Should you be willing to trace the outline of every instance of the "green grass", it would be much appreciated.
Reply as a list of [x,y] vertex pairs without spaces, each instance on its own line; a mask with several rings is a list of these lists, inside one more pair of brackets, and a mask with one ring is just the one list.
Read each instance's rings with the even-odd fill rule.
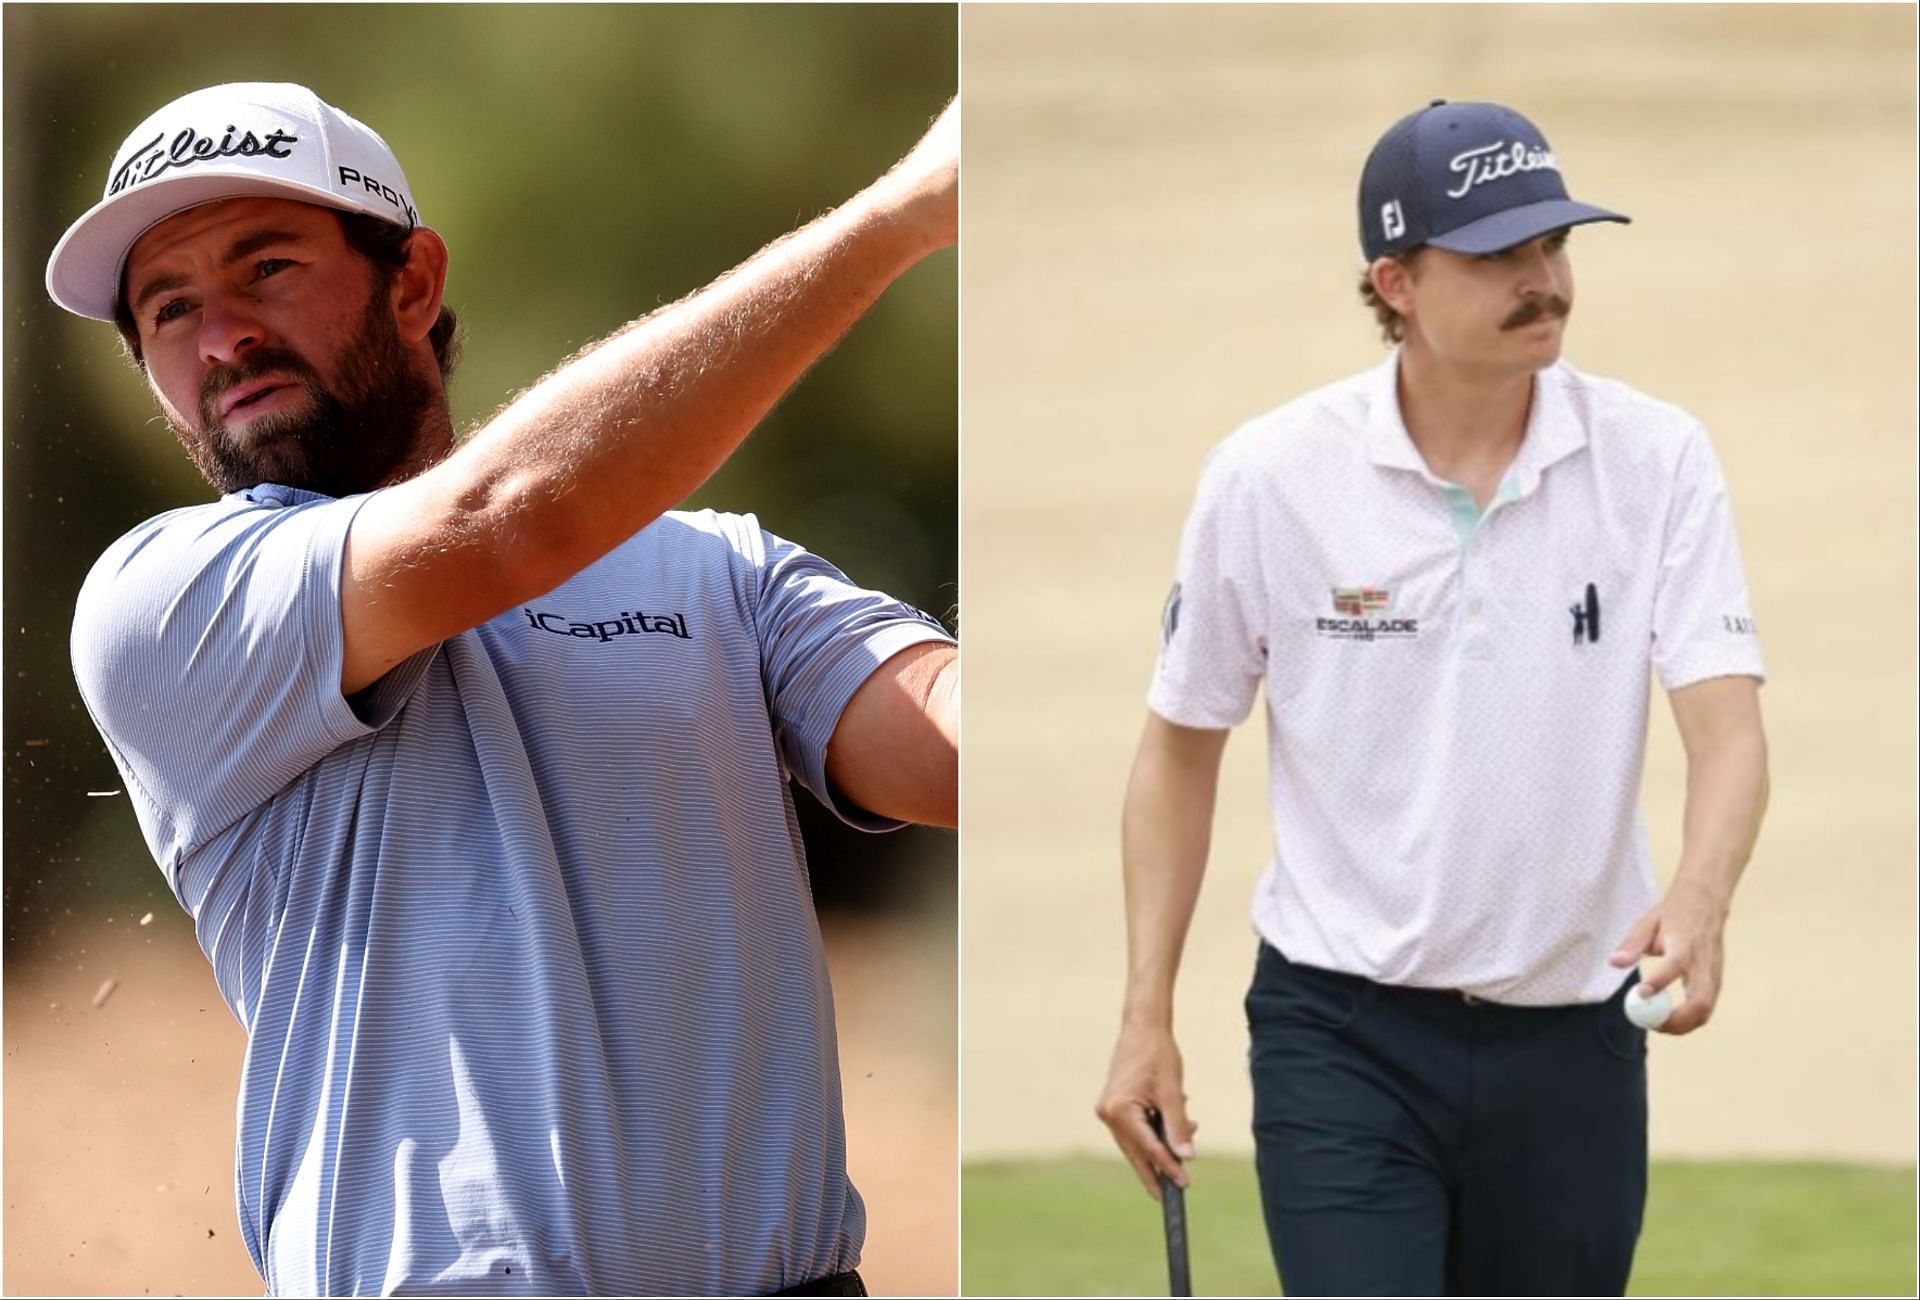
[[[1915,1179],[1913,1170],[1813,1164],[1656,1162],[1630,1293],[1638,1295],[1915,1295]],[[1117,1158],[969,1163],[962,1176],[963,1295],[1165,1295],[1166,1271],[1159,1212]],[[1279,1289],[1267,1247],[1251,1159],[1201,1159],[1188,1197],[1194,1289],[1202,1295],[1275,1295]]]

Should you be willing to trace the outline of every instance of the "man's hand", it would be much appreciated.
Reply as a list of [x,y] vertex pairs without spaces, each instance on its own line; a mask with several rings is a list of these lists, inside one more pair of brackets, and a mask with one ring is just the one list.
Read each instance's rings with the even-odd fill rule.
[[[1115,1047],[1107,1084],[1095,1109],[1145,1187],[1157,1201],[1160,1197],[1159,1178],[1163,1173],[1184,1189],[1190,1182],[1183,1163],[1194,1156],[1192,1139],[1198,1125],[1187,1117],[1180,1055],[1171,1031],[1161,1027],[1125,1026]],[[1168,1141],[1165,1145],[1154,1134],[1149,1116],[1156,1111],[1162,1116]]]
[[1710,1019],[1720,988],[1723,958],[1723,934],[1728,907],[1703,890],[1676,885],[1662,902],[1636,923],[1610,961],[1621,970],[1632,967],[1645,954],[1657,958],[1643,970],[1642,991],[1648,996],[1677,980],[1684,984],[1684,997],[1658,1031],[1681,1036],[1702,1027]]

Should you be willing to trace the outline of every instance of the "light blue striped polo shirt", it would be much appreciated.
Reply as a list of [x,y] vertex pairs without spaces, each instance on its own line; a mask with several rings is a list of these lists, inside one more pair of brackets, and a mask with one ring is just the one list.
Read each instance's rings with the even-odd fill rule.
[[152,519],[112,545],[79,596],[71,648],[81,690],[125,780],[144,833],[249,1037],[237,1117],[238,1216],[251,1256],[274,1293],[760,1294],[855,1266],[865,1213],[847,1174],[831,993],[787,773],[853,824],[877,830],[895,825],[835,802],[825,775],[825,748],[846,701],[879,664],[909,645],[949,638],[932,620],[761,529],[750,515],[670,513],[557,589],[411,659],[349,704],[340,694],[339,578],[344,539],[358,503],[268,485]]

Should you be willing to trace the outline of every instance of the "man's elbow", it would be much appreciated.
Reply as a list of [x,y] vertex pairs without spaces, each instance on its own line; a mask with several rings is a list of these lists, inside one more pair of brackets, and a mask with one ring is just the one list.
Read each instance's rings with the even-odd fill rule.
[[958,655],[955,646],[935,643],[908,648],[871,677],[849,703],[829,744],[826,773],[834,789],[871,813],[897,820],[952,829],[957,827],[959,814],[959,712]]
[[929,733],[913,754],[899,754],[879,769],[846,760],[829,751],[828,766],[829,783],[835,798],[852,804],[865,812],[894,821],[957,830],[959,814],[957,745]]
[[958,752],[956,748],[949,751],[951,759],[941,761],[933,781],[929,783],[924,795],[924,807],[921,815],[910,819],[920,824],[951,830],[957,829],[959,820],[958,773]]

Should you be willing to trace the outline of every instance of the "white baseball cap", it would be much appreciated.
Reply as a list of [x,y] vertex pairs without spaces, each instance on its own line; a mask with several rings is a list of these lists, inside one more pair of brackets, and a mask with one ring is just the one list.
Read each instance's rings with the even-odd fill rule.
[[364,213],[407,228],[420,224],[406,179],[392,151],[377,133],[304,87],[286,83],[234,83],[198,90],[171,102],[140,124],[117,150],[102,199],[68,229],[50,256],[45,283],[56,304],[83,317],[113,321],[127,255],[142,234],[172,215],[201,204],[247,195],[281,196],[341,210]]

